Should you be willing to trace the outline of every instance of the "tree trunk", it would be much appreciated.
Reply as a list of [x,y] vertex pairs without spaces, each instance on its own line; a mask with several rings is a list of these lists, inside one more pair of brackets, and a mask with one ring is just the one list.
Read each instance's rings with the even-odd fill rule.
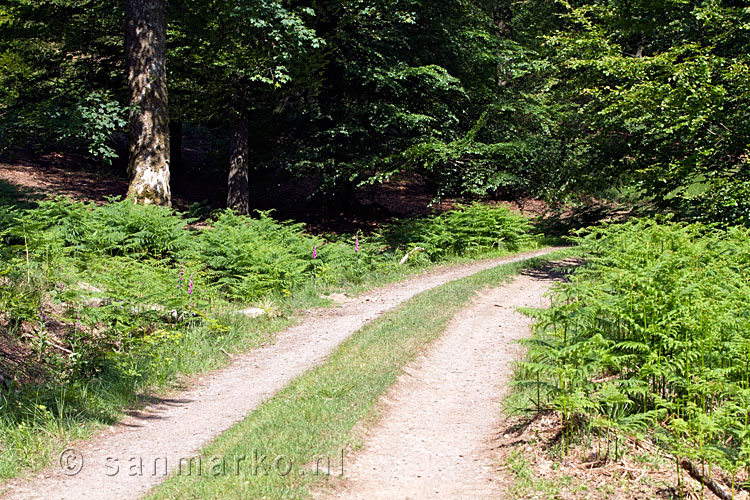
[[129,158],[128,171],[130,178],[128,197],[137,203],[171,205],[169,160],[170,156],[169,127],[165,59],[166,55],[166,18],[164,0],[125,0],[125,48],[131,109],[129,127]]
[[230,127],[230,167],[228,179],[228,188],[227,207],[233,209],[239,213],[245,215],[249,214],[249,155],[248,116],[246,112],[241,112],[235,119]]

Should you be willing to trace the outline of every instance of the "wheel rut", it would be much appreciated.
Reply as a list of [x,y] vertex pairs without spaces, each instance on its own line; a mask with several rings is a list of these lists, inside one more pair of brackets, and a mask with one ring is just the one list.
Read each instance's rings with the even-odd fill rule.
[[544,307],[549,304],[545,294],[553,282],[562,279],[561,275],[550,271],[552,266],[523,273],[507,285],[481,291],[471,304],[455,317],[442,337],[429,347],[423,355],[411,363],[380,403],[380,420],[364,435],[364,448],[345,458],[342,479],[329,490],[316,492],[315,497],[321,499],[401,500],[436,499],[494,499],[503,497],[503,487],[492,452],[492,445],[501,417],[499,403],[506,394],[514,360],[518,360],[523,351],[516,341],[531,334],[532,320],[518,312],[517,307]]

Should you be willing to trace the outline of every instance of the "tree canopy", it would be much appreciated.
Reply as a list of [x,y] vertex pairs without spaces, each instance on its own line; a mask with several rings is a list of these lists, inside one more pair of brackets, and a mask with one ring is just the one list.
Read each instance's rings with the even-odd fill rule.
[[[513,191],[560,201],[583,194],[598,196],[613,188],[634,191],[658,204],[706,219],[750,222],[750,174],[747,167],[750,11],[744,1],[606,0],[441,1],[415,0],[173,0],[167,3],[167,70],[171,118],[226,133],[245,130],[250,141],[229,141],[237,151],[227,153],[240,171],[274,169],[320,179],[316,193],[328,201],[345,200],[358,185],[379,182],[410,171],[423,175],[437,197],[449,195],[483,196]],[[101,0],[7,0],[0,9],[0,147],[50,145],[81,148],[98,160],[113,160],[112,133],[123,129],[129,105],[123,53],[123,9],[120,2]]]

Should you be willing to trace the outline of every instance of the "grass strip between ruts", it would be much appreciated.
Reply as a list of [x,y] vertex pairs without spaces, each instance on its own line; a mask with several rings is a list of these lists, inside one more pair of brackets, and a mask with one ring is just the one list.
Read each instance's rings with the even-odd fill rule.
[[308,498],[310,487],[346,473],[341,450],[356,448],[360,443],[354,428],[358,422],[373,418],[378,399],[395,382],[403,367],[428,345],[442,334],[454,315],[467,305],[478,290],[488,286],[497,286],[520,271],[569,254],[571,250],[562,250],[545,256],[503,265],[446,284],[418,295],[364,327],[337,348],[326,363],[308,371],[196,454],[201,460],[200,471],[196,459],[189,465],[188,461],[166,481],[154,489],[148,497],[153,499],[228,498]]

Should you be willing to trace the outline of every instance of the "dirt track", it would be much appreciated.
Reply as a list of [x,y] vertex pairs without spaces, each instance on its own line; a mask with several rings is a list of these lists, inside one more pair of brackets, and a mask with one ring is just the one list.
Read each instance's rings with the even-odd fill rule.
[[[83,469],[76,475],[65,475],[59,466],[51,467],[37,477],[29,480],[16,480],[0,487],[0,499],[136,499],[165,478],[162,472],[164,461],[171,468],[182,458],[191,457],[203,445],[233,425],[300,374],[321,363],[342,342],[365,324],[421,292],[489,268],[546,254],[555,249],[545,249],[515,256],[436,270],[393,285],[377,289],[350,300],[335,309],[313,311],[298,325],[280,333],[273,345],[254,350],[238,358],[231,366],[205,377],[199,385],[149,407],[99,435],[75,450],[83,459]],[[75,457],[67,457],[65,464],[74,468],[78,463]],[[154,475],[154,463],[160,459],[158,470]],[[130,467],[142,462],[144,467]]]
[[543,295],[558,275],[541,270],[517,276],[511,284],[481,292],[469,307],[456,316],[442,337],[409,366],[381,403],[381,421],[365,435],[365,446],[361,451],[347,458],[344,479],[329,492],[319,492],[318,498],[371,500],[486,499],[502,498],[504,493],[491,450],[494,431],[500,419],[498,403],[506,393],[512,362],[517,359],[521,348],[514,342],[530,334],[531,319],[518,313],[516,307],[542,307],[549,301]]

